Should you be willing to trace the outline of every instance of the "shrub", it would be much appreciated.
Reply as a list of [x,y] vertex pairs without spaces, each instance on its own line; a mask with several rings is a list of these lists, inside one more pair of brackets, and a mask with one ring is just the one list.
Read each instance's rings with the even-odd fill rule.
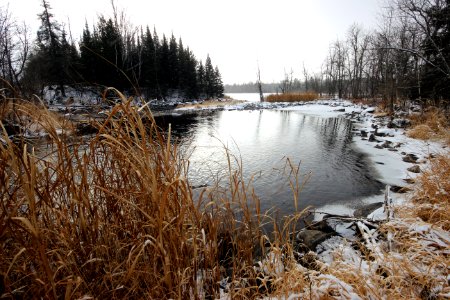
[[265,99],[265,101],[270,102],[302,102],[311,101],[315,100],[319,98],[318,94],[313,92],[307,92],[303,93],[292,93],[278,94],[274,94],[268,95]]

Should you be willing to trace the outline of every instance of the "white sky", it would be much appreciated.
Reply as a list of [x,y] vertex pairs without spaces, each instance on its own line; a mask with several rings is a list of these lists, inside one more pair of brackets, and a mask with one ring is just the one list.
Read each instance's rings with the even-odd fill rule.
[[[214,65],[219,65],[224,83],[235,83],[255,81],[258,60],[260,65],[262,81],[266,82],[279,81],[284,77],[284,70],[288,71],[292,68],[296,77],[301,77],[303,62],[309,70],[318,71],[327,54],[329,45],[338,38],[344,38],[350,25],[357,22],[367,29],[374,27],[381,4],[380,0],[231,0],[224,1],[208,0],[116,0],[117,7],[125,10],[128,17],[134,25],[155,26],[161,38],[163,33],[169,36],[173,33],[177,38],[181,36],[184,45],[189,46],[198,59],[204,60],[209,52]],[[49,0],[53,13],[58,21],[67,24],[69,18],[73,37],[78,40],[80,36],[86,19],[90,25],[97,21],[97,14],[111,15],[111,0]],[[32,29],[33,39],[39,23],[36,15],[42,11],[41,0],[0,0],[0,7],[5,8],[9,3],[9,9],[17,20],[26,22]]]

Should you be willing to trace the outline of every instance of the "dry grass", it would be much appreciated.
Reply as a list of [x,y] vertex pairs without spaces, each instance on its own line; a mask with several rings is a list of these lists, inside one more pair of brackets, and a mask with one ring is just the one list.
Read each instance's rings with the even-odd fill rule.
[[106,121],[98,124],[99,133],[89,141],[74,141],[57,134],[53,115],[45,110],[19,108],[23,114],[37,123],[48,133],[49,144],[46,155],[38,155],[25,143],[15,144],[2,132],[6,145],[0,144],[0,240],[0,294],[8,298],[103,298],[198,299],[219,297],[219,280],[228,276],[231,298],[252,298],[259,294],[258,272],[253,268],[254,258],[264,254],[265,249],[262,245],[267,238],[261,233],[261,223],[266,222],[259,212],[259,202],[249,183],[244,183],[241,170],[231,170],[233,156],[228,156],[230,171],[226,191],[203,192],[195,200],[186,175],[187,164],[179,157],[176,146],[171,141],[170,131],[163,134],[157,127],[150,111],[137,111],[131,108],[129,102],[123,99],[123,103],[115,106]]
[[[63,128],[62,120],[47,111],[26,105],[17,107],[21,118],[27,118],[48,134],[49,144],[45,154],[38,155],[24,143],[15,144],[2,132],[6,145],[0,144],[0,296],[7,298],[105,298],[194,299],[219,298],[219,281],[227,277],[230,299],[253,299],[263,297],[269,290],[273,295],[288,296],[297,293],[300,299],[346,299],[355,295],[372,299],[440,299],[450,292],[446,278],[449,264],[448,247],[431,239],[429,231],[414,231],[410,228],[416,219],[395,221],[382,225],[379,231],[390,237],[390,243],[381,243],[381,255],[364,257],[359,264],[349,263],[345,246],[336,250],[334,262],[328,266],[318,261],[311,254],[309,269],[298,265],[294,257],[290,239],[301,213],[288,218],[279,224],[272,216],[261,215],[258,199],[249,182],[244,181],[241,162],[231,155],[227,155],[229,170],[224,189],[216,186],[194,198],[189,182],[186,178],[188,163],[179,156],[176,144],[171,142],[170,132],[164,133],[158,129],[149,110],[133,110],[124,97],[122,103],[115,106],[105,122],[97,124],[99,133],[88,141],[76,141],[57,134],[56,128]],[[440,208],[421,217],[437,227],[449,228],[449,156],[438,156],[431,164],[430,170],[424,172],[419,179],[423,187],[416,200],[417,215],[423,214],[421,207]],[[295,207],[301,187],[298,180],[298,169],[287,160],[287,170],[291,170],[290,184],[294,193]],[[273,255],[261,265],[266,272],[254,267],[255,260],[264,256],[269,250]],[[269,239],[262,231],[262,224],[274,223],[273,238]],[[285,270],[279,270],[281,260]]]
[[319,98],[319,94],[312,92],[306,92],[304,93],[294,93],[278,94],[274,94],[268,95],[265,99],[265,101],[270,102],[304,102],[316,100]]
[[415,214],[425,221],[441,227],[446,230],[450,230],[450,154],[446,154],[440,155],[430,160],[430,165],[417,179],[418,188],[416,190],[413,198]]
[[425,113],[421,114],[415,114],[410,116],[411,124],[411,129],[406,133],[409,137],[418,139],[427,140],[443,140],[448,145],[450,145],[450,120],[448,116],[445,111],[435,108],[429,108]]

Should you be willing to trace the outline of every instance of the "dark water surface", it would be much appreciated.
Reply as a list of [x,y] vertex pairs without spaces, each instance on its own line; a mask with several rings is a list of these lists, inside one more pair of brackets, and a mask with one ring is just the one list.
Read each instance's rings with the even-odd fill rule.
[[166,116],[156,119],[161,125],[171,123],[172,133],[179,143],[183,152],[190,155],[190,170],[189,177],[192,185],[213,184],[215,180],[222,178],[225,185],[228,172],[225,146],[236,156],[242,159],[244,178],[249,179],[253,176],[253,186],[261,201],[262,211],[275,207],[282,216],[294,211],[292,191],[289,186],[289,168],[285,169],[287,157],[295,165],[300,164],[300,182],[306,174],[311,173],[310,178],[299,195],[299,207],[313,206],[318,207],[331,204],[341,204],[353,207],[362,198],[380,193],[383,185],[375,180],[366,158],[352,147],[351,121],[341,118],[323,118],[304,114],[294,111],[262,110],[264,111],[224,111]]

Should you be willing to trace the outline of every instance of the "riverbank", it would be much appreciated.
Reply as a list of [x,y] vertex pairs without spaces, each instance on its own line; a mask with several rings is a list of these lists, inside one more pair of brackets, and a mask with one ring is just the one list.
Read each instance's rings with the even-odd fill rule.
[[[258,215],[259,203],[250,183],[244,181],[239,170],[230,169],[227,189],[212,187],[195,198],[185,172],[186,162],[179,160],[177,145],[171,145],[171,135],[159,132],[150,111],[144,106],[132,107],[126,100],[111,109],[99,123],[93,123],[95,133],[86,141],[65,138],[71,129],[66,119],[35,107],[18,106],[19,120],[30,130],[39,129],[39,135],[48,138],[48,153],[42,158],[29,145],[15,142],[3,133],[0,148],[0,189],[2,197],[0,236],[2,241],[0,269],[0,294],[5,297],[39,296],[46,298],[65,295],[70,298],[213,298],[232,299],[236,297],[278,299],[350,299],[447,298],[450,292],[448,285],[449,248],[448,215],[448,147],[439,141],[418,142],[405,136],[404,117],[392,123],[372,107],[344,101],[329,100],[290,106],[270,104],[272,109],[291,109],[324,117],[346,117],[354,121],[354,146],[366,152],[373,161],[374,171],[384,183],[399,186],[380,197],[366,202],[383,202],[384,208],[377,210],[366,218],[324,207],[315,212],[318,220],[327,212],[325,221],[317,223],[313,230],[324,233],[320,241],[305,248],[305,235],[296,234],[295,223],[303,214],[289,216],[278,223],[274,215]],[[261,227],[269,222],[277,225],[271,240],[261,232]],[[220,108],[238,110],[251,106],[268,110],[267,104],[241,104]],[[406,169],[419,165],[420,175]]]
[[[318,299],[332,295],[336,299],[360,299],[364,298],[381,299],[385,298],[394,299],[404,298],[415,299],[425,298],[446,299],[450,294],[448,279],[450,237],[448,229],[449,191],[449,151],[448,138],[432,139],[432,133],[427,140],[420,140],[409,137],[412,128],[408,117],[412,112],[398,111],[395,117],[391,118],[376,108],[347,101],[324,100],[294,105],[264,103],[225,107],[224,109],[243,110],[252,105],[260,109],[272,109],[293,110],[322,117],[343,117],[352,120],[354,136],[353,146],[367,155],[372,163],[373,171],[378,179],[388,187],[384,195],[363,199],[363,207],[374,207],[366,212],[367,218],[352,215],[356,212],[352,208],[331,205],[317,208],[315,220],[320,221],[324,215],[338,215],[327,219],[325,223],[337,234],[330,235],[320,229],[309,241],[322,238],[322,242],[314,244],[314,251],[301,255],[292,266],[283,261],[281,254],[273,251],[266,262],[277,271],[274,281],[279,281],[278,297],[269,299]],[[228,299],[225,293],[222,298]]]

